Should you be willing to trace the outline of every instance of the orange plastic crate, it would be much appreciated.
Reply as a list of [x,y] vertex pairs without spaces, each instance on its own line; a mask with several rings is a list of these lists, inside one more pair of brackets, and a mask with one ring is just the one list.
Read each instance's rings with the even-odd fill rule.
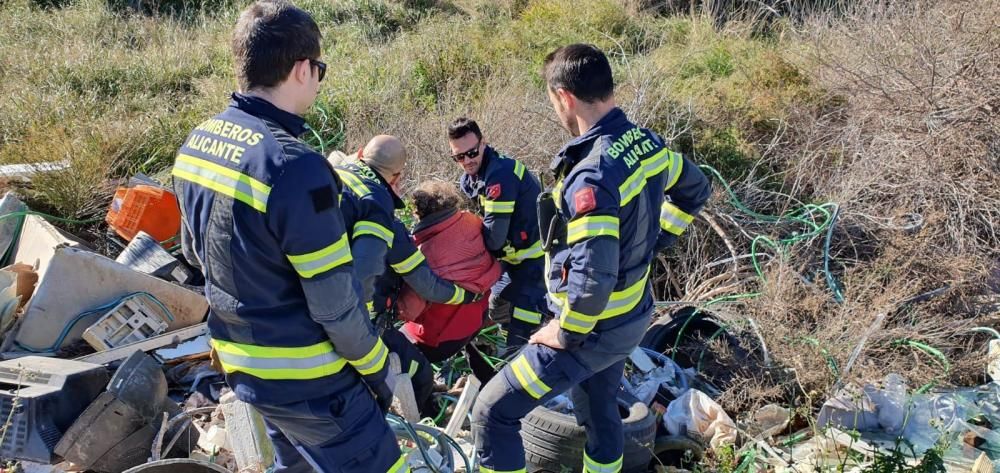
[[129,188],[121,187],[117,189],[105,220],[117,234],[128,241],[132,240],[139,231],[144,231],[158,241],[162,242],[176,236],[180,229],[180,213],[175,195],[167,189],[146,185],[138,185]]

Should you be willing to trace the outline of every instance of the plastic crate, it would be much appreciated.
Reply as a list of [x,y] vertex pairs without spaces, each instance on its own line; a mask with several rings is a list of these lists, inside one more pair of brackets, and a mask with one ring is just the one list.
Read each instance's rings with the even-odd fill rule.
[[144,231],[160,242],[173,238],[179,233],[181,216],[175,195],[167,189],[160,187],[140,184],[133,187],[121,187],[117,189],[106,217],[108,224],[119,235],[128,241],[132,240],[139,231]]
[[170,320],[170,316],[153,296],[143,293],[138,293],[124,299],[84,331],[82,337],[96,350],[101,351],[144,340],[163,333],[167,330]]

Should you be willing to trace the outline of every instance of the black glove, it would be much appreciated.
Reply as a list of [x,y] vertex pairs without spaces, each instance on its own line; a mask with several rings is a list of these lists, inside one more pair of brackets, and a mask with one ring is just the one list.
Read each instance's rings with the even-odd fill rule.
[[392,390],[388,384],[386,378],[378,382],[368,383],[377,404],[383,413],[383,415],[388,413],[392,403],[393,398],[393,394]]
[[466,290],[463,299],[462,304],[469,304],[481,300],[483,296],[482,294]]

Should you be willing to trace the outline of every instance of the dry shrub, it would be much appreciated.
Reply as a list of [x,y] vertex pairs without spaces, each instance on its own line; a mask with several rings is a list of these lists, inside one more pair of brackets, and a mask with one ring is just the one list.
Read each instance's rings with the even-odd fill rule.
[[[794,59],[828,95],[819,106],[794,109],[764,151],[760,169],[781,169],[782,194],[769,192],[766,183],[772,176],[751,174],[733,187],[749,208],[777,213],[802,206],[792,195],[808,202],[833,202],[840,205],[830,243],[830,275],[842,285],[844,301],[837,303],[824,271],[825,231],[779,251],[761,245],[764,282],[743,281],[751,237],[760,234],[784,239],[803,226],[785,222],[766,224],[745,215],[717,196],[706,214],[717,237],[688,239],[682,253],[695,258],[683,265],[673,292],[680,293],[716,278],[714,285],[731,284],[726,293],[760,291],[758,297],[716,306],[720,318],[755,318],[775,364],[772,370],[761,372],[724,398],[734,410],[782,399],[771,389],[745,390],[776,371],[787,374],[810,403],[820,403],[844,382],[875,382],[893,371],[905,376],[913,389],[924,384],[973,384],[983,382],[986,337],[969,332],[974,326],[996,324],[997,316],[973,302],[986,291],[987,274],[997,266],[1000,255],[1000,154],[1000,49],[1000,1],[980,2],[952,1],[860,6],[842,18],[813,18],[798,35],[811,48]],[[728,256],[737,257],[737,266],[707,266]]]

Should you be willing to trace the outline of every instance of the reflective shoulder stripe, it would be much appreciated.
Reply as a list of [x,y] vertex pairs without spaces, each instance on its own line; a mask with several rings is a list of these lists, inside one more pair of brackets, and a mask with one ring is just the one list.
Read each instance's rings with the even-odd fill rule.
[[228,373],[240,372],[263,379],[274,380],[301,380],[319,378],[341,372],[347,361],[336,354],[331,343],[325,342],[303,347],[270,347],[236,343],[214,339],[210,342],[215,349],[224,370]]
[[668,176],[667,183],[665,187],[665,191],[671,189],[678,181],[683,169],[683,157],[681,154],[670,151],[669,153],[671,157],[670,168]]
[[619,456],[616,460],[609,463],[599,463],[588,456],[586,452],[584,452],[584,473],[617,473],[621,471],[623,462],[623,457]]
[[411,378],[416,374],[419,369],[420,365],[419,364],[416,360],[411,360],[409,368],[407,372],[407,373]]
[[179,154],[172,171],[173,176],[199,185],[242,202],[261,212],[266,212],[267,203],[270,191],[270,187],[252,177],[234,170],[206,160],[185,154]]
[[515,306],[512,317],[530,324],[537,325],[541,323],[542,316],[541,313],[527,310]]
[[619,231],[619,218],[614,216],[590,215],[584,216],[570,221],[567,232],[567,240],[568,244],[572,244],[584,239],[600,236],[609,236],[617,239],[620,238]]
[[647,179],[647,174],[643,166],[641,166],[635,170],[632,175],[627,178],[619,187],[620,202],[618,206],[623,207],[629,203],[637,196],[638,196],[645,187]]
[[514,211],[515,201],[495,201],[484,199],[482,202],[484,211],[492,213],[513,213]]
[[515,160],[515,163],[513,171],[516,176],[517,176],[519,180],[523,180],[523,176],[526,168],[524,164],[519,161]]
[[361,220],[356,222],[353,228],[353,238],[356,239],[361,235],[372,235],[385,241],[391,249],[392,246],[394,233],[386,227],[374,222],[366,220]]
[[376,373],[384,367],[388,357],[388,349],[380,338],[376,338],[377,341],[370,351],[363,358],[356,360],[348,360],[351,365],[362,375],[368,375]]
[[348,170],[337,168],[336,171],[338,175],[341,179],[355,195],[359,196],[359,197],[367,195],[371,193],[371,191],[363,181],[353,173]]
[[511,364],[511,368],[516,378],[527,393],[535,399],[539,399],[552,390],[542,381],[531,367],[522,353]]
[[535,259],[544,256],[544,251],[541,245],[541,241],[536,241],[534,244],[527,248],[516,251],[512,254],[501,257],[500,260],[516,265],[530,259]]
[[675,235],[680,236],[688,227],[694,219],[693,215],[688,214],[669,202],[664,202],[661,207],[660,220],[660,226],[663,230]]
[[425,261],[424,255],[418,250],[417,250],[404,260],[398,263],[389,265],[395,272],[401,275],[411,272],[419,266],[419,264]]
[[304,278],[309,278],[352,261],[352,257],[346,233],[344,233],[337,242],[317,251],[305,254],[297,255],[287,255],[288,259],[300,276]]
[[461,304],[465,297],[466,291],[458,285],[454,285],[455,290],[452,298],[448,300],[445,304],[450,305],[454,305]]

